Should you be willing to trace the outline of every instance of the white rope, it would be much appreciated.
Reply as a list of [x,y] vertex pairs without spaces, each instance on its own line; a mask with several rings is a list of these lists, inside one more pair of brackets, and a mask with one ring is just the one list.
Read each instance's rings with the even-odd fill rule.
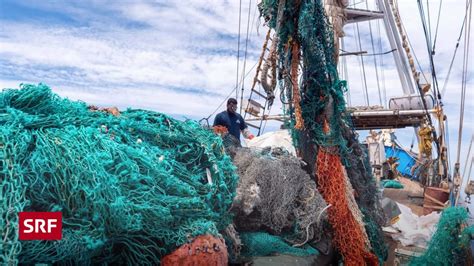
[[240,112],[238,113],[242,114],[243,104],[244,90],[245,84],[244,79],[246,67],[247,55],[248,48],[249,34],[250,23],[251,9],[252,0],[249,0],[249,5],[248,16],[246,34],[245,47],[244,58],[243,69],[242,73],[241,86],[241,91]]
[[[375,70],[377,85],[379,100],[380,105],[383,106],[384,106],[384,104],[382,100],[382,96],[381,92],[379,76],[379,72],[377,60],[377,56],[373,56],[374,64],[375,66]],[[376,54],[374,41],[371,23],[371,20],[369,20],[369,29],[371,42],[372,52],[374,54]],[[368,11],[369,9],[369,7],[367,2],[366,1],[366,7]],[[381,50],[377,52],[381,54]]]
[[[240,53],[240,40],[241,26],[241,22],[242,4],[242,0],[240,0],[239,3],[239,16],[238,35],[238,41],[237,52],[237,56],[236,81],[236,87],[237,89],[239,85],[239,71]],[[236,99],[238,99],[238,90],[236,89]]]
[[[386,108],[388,104],[387,97],[385,79],[384,69],[384,65],[383,56],[385,55],[380,54],[379,57],[380,57],[381,67],[381,72],[382,86],[384,107]],[[377,26],[377,28],[378,36],[382,36],[381,33],[380,21],[378,19],[376,24]],[[378,47],[379,45],[379,51],[383,50],[382,49],[382,38],[379,38]]]
[[[467,5],[465,15],[463,21],[455,47],[454,51],[449,68],[445,79],[443,87],[441,92],[441,96],[444,97],[444,96],[447,86],[451,72],[454,62],[459,46],[463,33],[464,28],[467,18],[467,11],[468,7]],[[470,5],[472,1],[469,1],[469,5]]]
[[[468,160],[468,159],[470,156],[472,144],[474,140],[474,133],[471,137],[471,139],[468,150],[466,157],[466,161],[465,161],[463,173],[462,175],[461,184],[463,183],[465,177],[466,171]],[[469,169],[468,179],[469,181],[470,175],[470,171]]]
[[461,94],[460,117],[459,121],[458,140],[458,146],[456,163],[460,163],[460,157],[462,137],[463,125],[464,114],[465,106],[465,101],[467,78],[467,74],[470,43],[470,27],[471,23],[472,5],[471,6],[467,0],[466,2],[466,6],[469,6],[469,10],[467,12],[469,13],[468,18],[468,22],[466,25],[465,30],[464,53],[463,61],[462,84]]
[[[347,67],[347,61],[345,56],[343,56],[342,59],[342,73],[344,74],[344,78],[348,84],[349,84],[349,77]],[[352,106],[352,103],[350,90],[350,86],[348,85],[347,94],[347,102],[348,106]],[[341,38],[341,46],[343,50],[345,49],[345,45],[344,38]]]
[[[359,66],[361,73],[361,82],[363,86],[363,92],[365,103],[365,105],[369,106],[370,104],[368,96],[368,92],[366,79],[366,75],[365,70],[364,61],[363,57],[358,57]],[[356,21],[354,28],[355,37],[356,35],[358,38],[357,45],[357,49],[360,51],[362,51],[361,44],[359,27],[357,22]]]

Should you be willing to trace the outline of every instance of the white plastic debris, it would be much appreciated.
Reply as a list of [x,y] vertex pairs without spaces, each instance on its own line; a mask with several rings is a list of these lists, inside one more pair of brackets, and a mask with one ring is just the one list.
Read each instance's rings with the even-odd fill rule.
[[430,214],[422,216],[418,216],[413,213],[410,208],[404,205],[397,203],[398,208],[399,206],[401,213],[399,217],[401,219],[390,227],[398,230],[400,232],[391,234],[392,238],[397,241],[400,241],[402,245],[407,246],[415,246],[423,248],[426,248],[430,240],[436,229],[436,226],[439,220],[441,215],[437,212],[433,212]]
[[261,148],[270,147],[274,148],[278,147],[282,147],[286,150],[291,154],[296,156],[296,151],[294,145],[293,147],[291,136],[288,130],[278,130],[280,131],[269,132],[262,135],[254,138],[246,143],[248,147],[256,147]]

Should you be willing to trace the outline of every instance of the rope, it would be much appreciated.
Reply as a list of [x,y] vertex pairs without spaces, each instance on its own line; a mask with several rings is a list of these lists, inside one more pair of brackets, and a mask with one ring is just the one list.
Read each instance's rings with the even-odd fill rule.
[[[474,156],[471,156],[471,161],[468,172],[466,182],[464,187],[467,187],[470,180],[472,167],[474,163]],[[467,165],[466,166],[467,168]],[[464,176],[464,173],[463,174]]]
[[[380,105],[383,106],[382,97],[380,88],[379,73],[377,59],[375,55],[373,58],[374,60],[376,77],[379,100]],[[369,28],[371,43],[373,53],[375,53],[375,47],[372,30],[371,22],[369,19]],[[366,7],[368,11],[369,9],[368,2],[366,2]]]
[[[428,31],[429,41],[430,45],[432,42],[431,25],[430,11],[429,2],[429,0],[426,0],[427,10],[428,27]],[[433,52],[432,55],[434,54]]]
[[[238,35],[238,41],[237,54],[237,58],[236,77],[236,88],[239,86],[239,71],[240,53],[240,40],[241,26],[241,22],[242,4],[242,0],[239,0],[239,16]],[[238,99],[238,91],[236,90],[236,94],[235,98]]]
[[[408,44],[407,35],[404,30],[398,8],[398,2],[396,5],[392,2],[390,0],[390,2],[395,19],[397,26],[398,31],[401,37],[402,37],[403,47],[407,56],[409,65],[411,69],[412,75],[415,81],[417,86],[419,86],[419,74],[416,69],[413,58],[411,54],[410,45]],[[423,95],[420,96],[423,98]]]
[[304,242],[298,244],[294,244],[293,247],[300,247],[306,244],[309,240],[309,227],[314,223],[320,223],[321,221],[321,216],[324,212],[325,211],[333,205],[331,205],[330,204],[325,207],[319,212],[318,217],[316,220],[317,221],[313,221],[306,226],[306,238]]
[[[237,91],[238,86],[235,86],[224,99],[210,115],[205,118],[201,119],[202,120],[209,120],[211,116],[213,116],[221,107],[227,100],[232,94],[236,89]],[[244,79],[250,74],[257,64],[259,62],[255,63],[249,71],[245,74]],[[239,84],[240,86],[240,83]]]
[[[367,106],[370,106],[369,97],[366,78],[365,67],[364,61],[363,57],[360,57],[361,67],[362,71],[363,83],[365,91],[365,95],[366,103]],[[358,48],[360,52],[362,50],[361,43],[360,33],[359,28],[359,24],[355,22],[356,26],[358,39]]]
[[[429,58],[431,71],[433,82],[433,91],[435,96],[436,94],[435,100],[438,106],[440,105],[441,95],[439,91],[438,83],[436,74],[436,70],[434,64],[432,48],[431,42],[431,38],[429,35],[425,18],[423,6],[421,0],[417,0],[419,9],[419,11],[425,36],[426,43],[428,52],[428,56]],[[432,124],[431,121],[431,117],[430,120],[430,124]],[[424,99],[423,96],[422,99]]]
[[447,150],[448,168],[451,169],[452,169],[451,159],[450,150],[450,144],[449,131],[449,127],[448,118],[446,118],[446,127],[445,125],[446,131],[446,142]]
[[469,5],[466,0],[466,6],[469,6],[469,11],[468,22],[465,28],[464,51],[463,63],[462,82],[460,112],[459,126],[458,133],[458,146],[456,163],[460,163],[460,157],[462,137],[463,125],[464,114],[465,106],[465,100],[467,79],[468,61],[469,57],[470,39],[470,27],[471,23],[472,5]]
[[[387,99],[386,86],[385,82],[384,67],[383,57],[382,55],[378,55],[380,56],[381,68],[382,85],[383,91],[384,107],[387,107],[388,102]],[[380,21],[378,19],[376,24],[377,26],[377,28],[378,36],[382,36],[381,33],[380,25]],[[378,38],[379,51],[383,50],[382,49],[382,38]],[[416,56],[415,57],[416,59]]]
[[[408,41],[409,47],[412,52],[414,59],[415,57],[415,61],[417,64],[417,66],[421,73],[425,81],[425,83],[428,83],[428,80],[425,74],[425,72],[419,61],[415,51],[408,35],[406,35],[407,41]],[[403,29],[404,32],[407,32],[405,28],[403,22],[401,25]]]
[[292,47],[291,72],[290,70],[291,79],[293,90],[293,103],[295,110],[295,117],[296,123],[294,127],[295,129],[300,130],[304,130],[304,121],[302,116],[302,112],[300,104],[301,99],[298,84],[298,70],[300,59],[300,48],[298,42],[293,42]]
[[438,16],[436,26],[435,35],[433,44],[433,48],[432,49],[434,54],[435,52],[436,44],[437,40],[439,25],[441,15],[442,5],[443,1],[441,0],[440,1],[438,13]]
[[[465,161],[463,173],[462,177],[462,181],[463,181],[465,177],[466,171],[468,160],[468,159],[470,155],[472,144],[474,140],[474,133],[471,137],[471,138],[468,150],[466,157],[466,161]],[[470,174],[468,174],[468,179],[470,178]]]
[[442,89],[441,95],[443,98],[447,87],[447,86],[451,72],[456,55],[459,47],[460,41],[461,40],[465,24],[467,19],[468,9],[472,1],[473,0],[469,0],[469,4],[466,7],[465,15],[463,21],[455,47],[454,51],[450,64],[446,78]]
[[[248,47],[249,35],[250,20],[251,10],[251,6],[252,0],[249,0],[249,6],[248,17],[246,34],[245,49],[244,58],[243,73],[245,73],[247,56]],[[244,75],[242,74],[241,89],[241,94],[240,115],[242,112],[243,105],[244,89],[245,84],[244,79]]]
[[[347,66],[347,62],[345,57],[342,57],[342,62],[344,77],[344,78],[348,84],[349,82],[349,76]],[[348,106],[352,106],[352,101],[351,97],[350,88],[348,88],[347,91],[347,95],[346,99]],[[342,49],[345,49],[345,45],[344,38],[340,38],[341,42]]]

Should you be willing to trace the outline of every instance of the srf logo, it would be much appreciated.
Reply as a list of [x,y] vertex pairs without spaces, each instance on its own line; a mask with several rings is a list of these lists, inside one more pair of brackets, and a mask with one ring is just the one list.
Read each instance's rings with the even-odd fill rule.
[[19,212],[19,240],[61,240],[62,236],[62,212]]

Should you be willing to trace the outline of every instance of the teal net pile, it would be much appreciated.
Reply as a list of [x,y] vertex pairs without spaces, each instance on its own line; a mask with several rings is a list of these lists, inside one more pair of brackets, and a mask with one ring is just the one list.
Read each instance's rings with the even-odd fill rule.
[[[238,179],[230,157],[225,155],[222,140],[210,131],[201,128],[198,123],[191,121],[182,122],[160,113],[141,110],[128,110],[116,116],[100,111],[91,111],[86,104],[63,99],[54,94],[45,84],[33,85],[22,85],[20,90],[8,89],[0,93],[0,161],[2,165],[0,176],[0,234],[5,241],[0,242],[0,263],[50,263],[83,265],[101,263],[132,264],[159,264],[161,258],[197,235],[208,233],[215,235],[233,221],[229,209],[233,200]],[[18,241],[17,217],[19,211],[61,211],[63,216],[63,238],[59,241]]]
[[[365,227],[372,250],[378,257],[380,261],[384,260],[387,254],[381,229],[383,218],[377,194],[377,189],[367,159],[367,154],[358,142],[355,133],[351,128],[352,124],[345,105],[344,94],[347,88],[346,82],[338,78],[333,33],[332,29],[324,10],[323,1],[319,0],[263,0],[260,4],[260,13],[268,25],[275,33],[272,42],[277,42],[277,46],[280,87],[284,93],[284,101],[290,103],[288,113],[292,119],[290,123],[294,143],[304,160],[308,163],[310,175],[315,176],[317,153],[322,150],[326,153],[333,153],[338,155],[347,171],[347,175],[355,192],[354,196],[358,206],[363,212]],[[331,188],[337,186],[335,182],[328,182]],[[342,196],[345,191],[340,191]],[[322,187],[319,181],[318,186]]]
[[374,219],[370,214],[368,210],[364,209],[360,209],[364,215],[365,228],[374,253],[378,257],[380,265],[384,265],[384,261],[386,261],[388,257],[388,247],[385,243],[383,237],[381,237],[382,234],[380,226]]
[[399,189],[403,189],[404,187],[399,181],[393,180],[382,180],[381,183],[384,188],[390,188]]
[[317,255],[320,253],[315,249],[308,245],[301,247],[294,247],[288,244],[280,237],[263,232],[256,232],[252,233],[244,233],[240,235],[242,242],[242,255],[246,257],[263,256],[278,254],[284,254],[298,256],[304,256]]
[[471,265],[472,261],[468,264],[468,258],[471,237],[474,233],[474,225],[467,227],[463,227],[467,224],[468,214],[465,208],[459,207],[449,207],[444,210],[438,223],[437,228],[429,243],[427,250],[422,256],[415,258],[410,262],[410,265],[423,266],[421,265]]

